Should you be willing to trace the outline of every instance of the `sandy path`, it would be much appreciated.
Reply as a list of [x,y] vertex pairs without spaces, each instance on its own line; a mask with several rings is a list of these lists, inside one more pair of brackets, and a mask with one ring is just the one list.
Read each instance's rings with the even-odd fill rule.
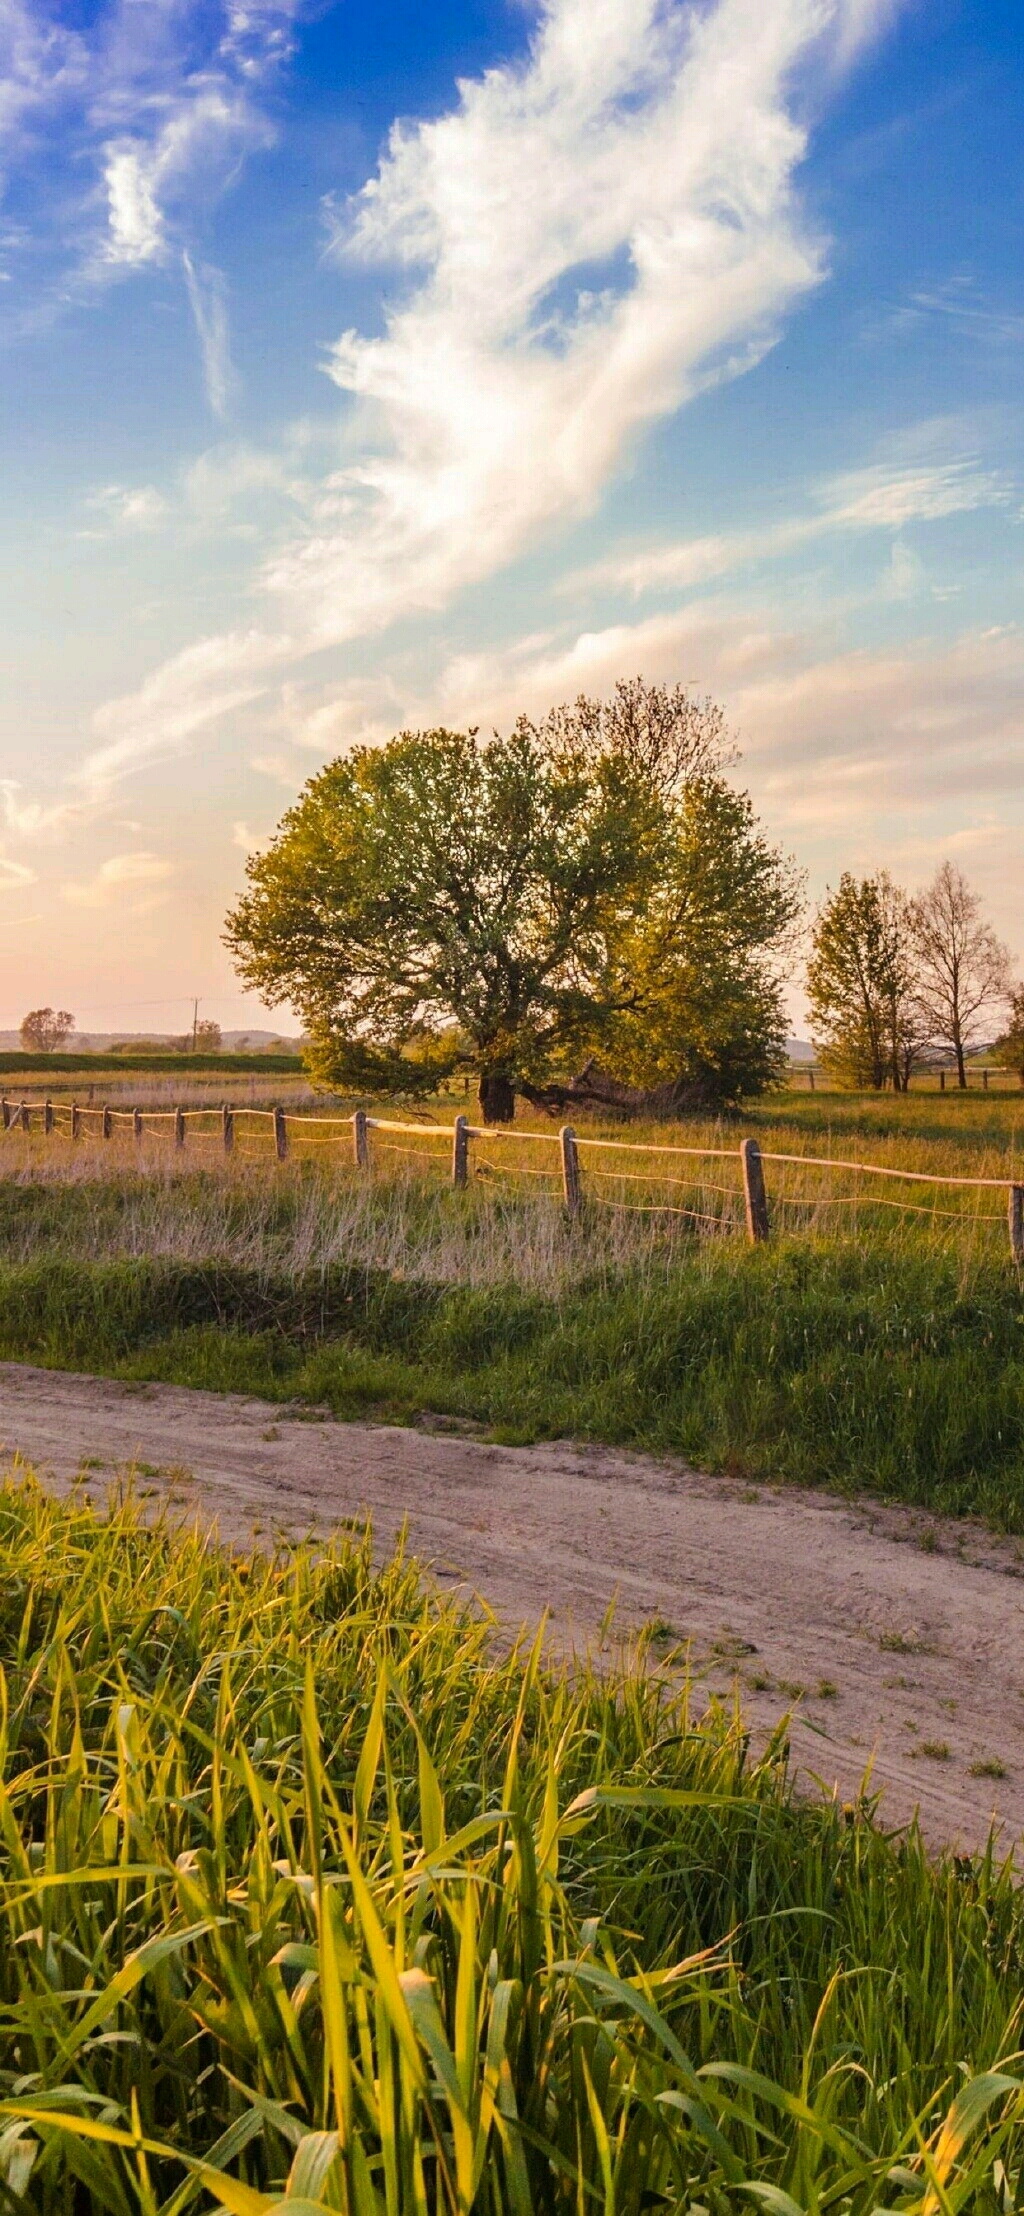
[[[593,1635],[616,1594],[620,1630],[657,1616],[686,1640],[709,1686],[727,1695],[737,1677],[757,1735],[793,1705],[793,1749],[800,1766],[852,1796],[870,1758],[889,1820],[900,1821],[918,1804],[929,1837],[967,1845],[980,1843],[996,1810],[1013,1837],[1024,1830],[1024,1590],[1021,1551],[975,1527],[763,1485],[756,1488],[606,1449],[559,1443],[512,1450],[462,1435],[334,1422],[256,1400],[159,1385],[138,1386],[13,1364],[0,1364],[0,1445],[63,1485],[88,1465],[97,1477],[136,1464],[143,1479],[216,1516],[226,1537],[277,1527],[296,1533],[369,1512],[382,1543],[407,1519],[412,1545],[441,1581],[466,1580],[514,1628],[550,1609],[559,1641]],[[1005,1776],[969,1774],[979,1762],[1002,1763]]]

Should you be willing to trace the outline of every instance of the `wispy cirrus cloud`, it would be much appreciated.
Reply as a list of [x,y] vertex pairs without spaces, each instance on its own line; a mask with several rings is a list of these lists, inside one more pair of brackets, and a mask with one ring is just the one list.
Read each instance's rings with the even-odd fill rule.
[[168,897],[168,882],[174,874],[174,864],[151,851],[142,850],[109,856],[87,881],[66,881],[61,887],[62,897],[71,905],[84,909],[104,909],[121,906],[136,917],[150,912]]
[[265,689],[270,674],[293,654],[293,642],[285,637],[252,631],[222,635],[198,642],[158,667],[135,692],[105,704],[93,717],[93,732],[99,743],[90,749],[70,779],[80,804],[97,806],[105,802],[121,777],[144,763],[180,752],[227,714],[252,704]]
[[637,438],[713,381],[739,373],[770,347],[788,307],[823,277],[828,255],[802,210],[795,177],[807,140],[795,109],[807,74],[871,34],[885,11],[851,0],[722,0],[700,10],[667,0],[547,0],[527,61],[460,85],[458,106],[434,122],[395,127],[378,171],[347,210],[332,209],[334,252],[393,273],[395,289],[379,338],[347,330],[332,349],[328,370],[352,404],[353,463],[326,481],[312,525],[272,562],[267,575],[320,642],[353,636],[414,610],[440,609],[462,588],[496,572],[547,533],[594,510]]
[[222,419],[226,416],[235,383],[235,376],[231,360],[226,300],[226,288],[223,274],[215,268],[195,263],[186,249],[182,258],[189,299],[200,345],[208,403],[214,415]]
[[15,889],[35,882],[35,873],[29,866],[4,857],[0,857],[0,891]]
[[[526,59],[461,83],[452,111],[428,123],[395,126],[379,168],[343,214],[344,254],[393,276],[381,337],[346,331],[329,354],[328,371],[349,400],[345,465],[326,470],[262,577],[284,611],[284,624],[202,642],[157,669],[133,695],[105,706],[94,720],[100,739],[74,777],[76,792],[95,791],[257,697],[285,660],[361,637],[414,613],[437,610],[596,507],[641,436],[713,381],[739,374],[771,346],[787,310],[825,274],[826,248],[805,218],[795,178],[807,141],[795,108],[821,64],[872,33],[886,11],[851,0],[710,0],[545,0]],[[169,130],[191,145],[195,69],[145,138],[149,199],[125,192],[123,221],[131,250],[160,252],[149,205],[168,223]],[[215,406],[226,392],[226,330],[192,260],[193,303]],[[266,21],[254,31],[258,55],[278,51]],[[220,28],[217,69],[234,51]],[[104,105],[116,144],[117,98]],[[249,110],[250,94],[239,78],[232,95]]]
[[927,461],[916,452],[931,427],[909,428],[900,441],[900,454],[840,473],[812,487],[806,511],[742,530],[618,549],[561,580],[560,591],[577,594],[595,589],[641,595],[699,587],[769,561],[775,562],[834,535],[880,532],[894,534],[913,524],[936,522],[981,509],[1009,506],[1014,497],[1014,483],[1006,472],[985,467],[973,450]]
[[[4,264],[11,290],[5,301],[10,330],[31,332],[74,300],[82,302],[111,279],[170,263],[189,249],[211,203],[230,183],[245,155],[272,142],[275,130],[265,95],[292,49],[295,21],[305,0],[285,0],[275,8],[235,6],[232,0],[184,0],[170,8],[160,0],[103,0],[71,31],[57,0],[0,0],[0,173],[16,183],[19,203],[18,254]],[[214,412],[226,394],[224,314],[216,276],[196,265],[188,282]]]

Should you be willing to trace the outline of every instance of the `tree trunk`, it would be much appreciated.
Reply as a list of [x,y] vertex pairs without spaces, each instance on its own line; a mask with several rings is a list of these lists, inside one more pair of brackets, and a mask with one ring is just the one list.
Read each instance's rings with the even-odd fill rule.
[[512,1124],[515,1117],[515,1085],[507,1073],[483,1070],[481,1074],[479,1085],[479,1100],[484,1124]]
[[967,1090],[967,1083],[963,1048],[961,1040],[957,1037],[955,1044],[959,1089]]

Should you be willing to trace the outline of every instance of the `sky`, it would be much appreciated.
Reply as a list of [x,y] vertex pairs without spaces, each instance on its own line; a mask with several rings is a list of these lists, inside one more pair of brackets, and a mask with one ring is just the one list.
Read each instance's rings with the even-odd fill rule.
[[630,675],[684,683],[722,703],[741,750],[738,771],[769,834],[805,867],[812,904],[842,872],[884,866],[912,889],[952,856],[1024,964],[1024,499],[1022,445],[1024,41],[1018,0],[388,0],[0,0],[0,1027],[41,1003],[70,1007],[82,1029],[184,1030],[193,1007],[231,1027],[269,1021],[236,980],[219,935],[246,866],[308,777],[354,741],[437,724],[497,728]]

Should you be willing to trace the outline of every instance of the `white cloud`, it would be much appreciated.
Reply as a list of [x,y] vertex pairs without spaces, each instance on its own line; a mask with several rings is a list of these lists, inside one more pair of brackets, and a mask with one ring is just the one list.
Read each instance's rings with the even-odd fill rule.
[[21,5],[21,0],[4,0],[0,12],[0,149],[8,162],[15,156],[24,133],[36,126],[39,117],[74,96],[88,79],[88,54],[85,39],[55,18],[47,19],[33,7]]
[[[739,772],[776,835],[797,841],[802,851],[853,854],[867,866],[897,848],[903,821],[917,825],[928,868],[948,840],[951,821],[960,834],[995,814],[1019,856],[1022,821],[1020,766],[1024,745],[1021,674],[1024,667],[1024,634],[1016,627],[970,630],[948,642],[922,638],[890,649],[834,651],[827,620],[820,630],[784,631],[767,608],[743,610],[707,599],[604,628],[518,640],[497,649],[452,655],[431,680],[396,702],[384,684],[362,688],[363,728],[385,713],[387,729],[443,723],[508,728],[520,712],[536,714],[579,693],[607,694],[620,676],[640,671],[650,680],[683,681],[721,701],[742,748]],[[1006,935],[1024,942],[1018,867],[1013,911],[1000,924]],[[301,743],[308,735],[309,712],[294,734]],[[324,720],[338,706],[327,700],[319,713]]]
[[85,882],[66,882],[61,887],[62,896],[69,904],[82,908],[99,910],[123,906],[135,915],[147,914],[167,897],[166,891],[159,891],[175,873],[173,863],[150,851],[143,850],[115,855],[103,862],[91,879]]
[[[560,590],[578,592],[596,588],[640,594],[685,589],[727,577],[763,562],[778,560],[835,534],[880,531],[896,534],[908,525],[946,519],[953,515],[1009,503],[1013,487],[1001,472],[983,469],[972,454],[937,462],[878,462],[832,477],[812,489],[813,511],[749,529],[616,552],[561,581]],[[911,564],[920,565],[908,547],[894,557],[893,570],[908,575]],[[904,441],[912,449],[919,437],[912,428]]]
[[[640,434],[714,379],[741,371],[771,343],[785,310],[824,273],[824,249],[805,224],[794,182],[806,139],[792,112],[802,73],[869,20],[860,0],[712,0],[700,11],[679,0],[546,0],[527,60],[460,85],[455,109],[435,122],[395,128],[379,170],[349,210],[347,251],[402,274],[380,339],[346,333],[329,358],[333,379],[352,396],[346,462],[307,503],[309,517],[265,575],[289,608],[289,637],[258,631],[204,640],[162,665],[129,697],[107,703],[93,719],[97,743],[71,779],[75,798],[92,806],[133,766],[187,745],[222,716],[256,700],[281,665],[414,612],[438,609],[553,531],[594,510]],[[101,114],[108,144],[125,149],[126,84],[135,86],[133,113],[157,118],[148,136],[132,135],[146,192],[123,197],[125,251],[157,253],[150,204],[168,238],[179,193],[193,189],[208,147],[211,173],[259,122],[237,62],[249,36],[268,55],[289,14],[235,15],[212,80],[165,54],[168,21],[148,0],[133,0],[158,49],[144,82],[165,90],[139,103],[139,64],[110,65]],[[226,393],[225,325],[217,320],[217,290],[189,264],[212,398]],[[312,744],[350,728],[348,708],[333,706],[314,724]]]
[[[66,28],[58,0],[0,0],[0,152],[9,171],[22,172],[23,232],[45,246],[42,266],[52,308],[111,273],[147,269],[187,244],[203,211],[232,180],[245,153],[273,142],[275,127],[264,95],[291,51],[294,19],[304,0],[288,0],[281,7],[241,6],[219,0],[201,8],[195,0],[100,0],[73,33]],[[42,309],[27,312],[23,328],[32,329]],[[59,197],[53,194],[53,173],[60,173]]]
[[105,180],[108,203],[108,235],[104,251],[105,259],[112,263],[137,266],[158,258],[163,246],[163,220],[154,193],[151,164],[145,161],[138,147],[128,146],[109,146],[106,151]]
[[394,128],[384,160],[349,212],[344,250],[404,274],[405,294],[389,307],[383,337],[344,333],[330,356],[331,376],[356,402],[352,431],[359,458],[327,482],[312,529],[270,566],[269,583],[293,597],[318,640],[347,638],[413,610],[442,608],[461,587],[492,574],[552,528],[592,511],[638,435],[712,380],[743,370],[770,345],[785,309],[823,275],[825,252],[804,221],[793,181],[806,141],[791,112],[795,75],[819,53],[823,36],[861,38],[875,12],[854,0],[721,0],[699,12],[676,0],[547,0],[528,61],[461,84],[458,108],[434,122]]
[[74,773],[73,784],[93,805],[102,800],[119,779],[147,760],[176,753],[219,718],[256,700],[264,690],[268,674],[293,652],[291,640],[252,631],[217,636],[188,647],[155,670],[136,692],[105,704],[93,717],[93,730],[101,743],[88,754]]
[[263,852],[270,842],[270,835],[261,835],[254,832],[244,820],[236,820],[233,825],[231,842],[234,847],[249,855]]
[[8,890],[36,882],[34,870],[27,866],[6,858],[0,857],[0,891]]
[[131,530],[149,530],[156,527],[167,514],[167,502],[157,488],[151,485],[129,486],[112,484],[99,488],[88,497],[86,506],[106,517],[114,526]]
[[235,383],[235,377],[231,361],[224,278],[221,272],[208,266],[196,266],[186,249],[182,258],[189,300],[200,344],[207,395],[211,410],[220,419],[226,415]]
[[1006,503],[1010,488],[1002,473],[981,469],[975,456],[959,456],[944,462],[914,464],[880,463],[832,478],[821,489],[823,520],[829,527],[900,529],[909,522],[939,520],[960,513]]

